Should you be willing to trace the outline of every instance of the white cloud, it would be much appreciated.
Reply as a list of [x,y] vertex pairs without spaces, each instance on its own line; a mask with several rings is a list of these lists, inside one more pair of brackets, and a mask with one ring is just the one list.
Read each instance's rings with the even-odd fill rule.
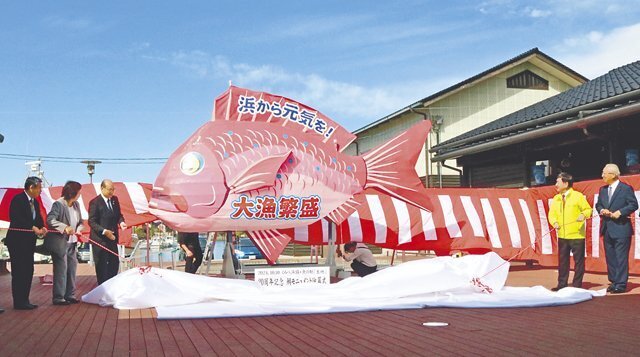
[[533,18],[541,18],[546,17],[552,15],[552,11],[547,11],[534,8],[527,7],[524,12],[529,16]]
[[577,37],[568,38],[563,40],[563,45],[570,49],[573,48],[589,48],[598,43],[602,41],[604,34],[598,31],[592,31]]
[[201,51],[179,51],[166,58],[155,57],[154,60],[165,61],[185,70],[191,75],[208,80],[230,80],[235,85],[287,96],[318,109],[352,130],[356,129],[393,112],[454,83],[459,79],[444,78],[433,81],[417,81],[410,83],[393,83],[383,87],[366,87],[361,85],[328,79],[316,74],[291,73],[280,67],[268,65],[252,65],[244,63],[234,64],[222,56],[213,56]]
[[324,35],[328,35],[350,31],[370,21],[375,21],[374,17],[366,15],[344,14],[343,15],[321,16],[300,17],[292,19],[287,24],[287,26],[282,26],[279,24],[268,31],[267,36],[270,38],[280,37],[285,38],[295,37],[296,38],[307,38],[313,36]]
[[96,25],[92,21],[86,18],[70,18],[58,16],[49,16],[44,19],[45,25],[55,28],[60,28],[72,30],[80,30],[91,29]]
[[491,14],[495,13],[499,11],[503,11],[506,9],[510,9],[515,6],[512,0],[486,0],[477,5],[477,9],[484,14]]
[[130,45],[129,51],[132,52],[138,52],[145,51],[151,48],[151,44],[148,42],[135,42]]
[[592,14],[596,14],[601,15],[605,13],[609,15],[619,14],[638,5],[638,0],[609,0],[605,1],[599,0],[545,0],[543,3],[554,12],[564,17],[578,18]]
[[624,11],[625,9],[625,7],[619,4],[609,4],[605,10],[605,13],[608,15],[613,15],[618,14]]
[[599,76],[615,68],[640,60],[640,23],[629,26],[616,28],[609,32],[604,33],[596,31],[592,31],[579,36],[565,39],[556,49],[561,54],[558,57],[562,62],[571,68],[591,79]]
[[287,39],[295,41],[313,38],[323,42],[326,47],[329,43],[333,48],[344,48],[350,51],[354,49],[383,44],[392,44],[396,47],[402,44],[409,44],[413,47],[416,42],[422,42],[426,39],[432,40],[441,38],[442,34],[451,33],[457,33],[470,26],[468,19],[460,20],[453,20],[436,24],[429,21],[426,22],[418,16],[397,22],[378,14],[350,14],[334,16],[314,16],[294,19],[285,26],[275,26],[260,35],[255,36],[247,41],[259,41],[281,39]]
[[598,15],[623,16],[639,5],[639,0],[610,0],[606,1],[598,0],[540,0],[536,1],[526,0],[485,0],[476,6],[477,11],[485,15],[496,15],[509,17],[518,15],[535,18],[550,17],[557,17],[565,19],[578,19],[582,17]]

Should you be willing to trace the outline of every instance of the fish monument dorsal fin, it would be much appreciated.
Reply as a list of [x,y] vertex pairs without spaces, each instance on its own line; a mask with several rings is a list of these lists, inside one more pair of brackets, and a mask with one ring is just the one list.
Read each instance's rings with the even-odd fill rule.
[[319,138],[324,142],[333,146],[341,153],[349,144],[355,140],[356,136],[334,121],[319,111],[313,108],[289,98],[264,92],[255,91],[234,86],[230,86],[226,91],[215,99],[211,121],[237,121],[264,122],[277,126],[291,128],[300,132],[299,140],[306,135],[313,135]]
[[276,175],[278,171],[291,154],[293,150],[289,150],[281,154],[275,154],[268,156],[256,161],[240,172],[236,176],[232,178],[228,184],[231,193],[240,193],[271,186],[275,184]]

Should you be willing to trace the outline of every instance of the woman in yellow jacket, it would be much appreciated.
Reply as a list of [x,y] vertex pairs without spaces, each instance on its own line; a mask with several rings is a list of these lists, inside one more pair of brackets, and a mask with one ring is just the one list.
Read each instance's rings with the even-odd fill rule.
[[573,176],[567,173],[560,173],[557,178],[555,186],[558,194],[554,196],[553,200],[550,206],[548,215],[549,223],[556,229],[558,240],[558,285],[551,290],[557,291],[567,286],[570,266],[570,253],[573,254],[575,266],[572,286],[581,288],[584,274],[585,242],[586,234],[585,219],[591,216],[593,210],[582,193],[573,190]]

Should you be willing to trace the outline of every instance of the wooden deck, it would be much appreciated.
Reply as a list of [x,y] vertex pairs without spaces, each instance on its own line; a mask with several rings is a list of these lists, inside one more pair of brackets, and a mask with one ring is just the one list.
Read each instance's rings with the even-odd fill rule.
[[[535,308],[485,309],[432,308],[411,310],[242,318],[183,320],[156,320],[154,309],[134,310],[119,310],[82,303],[68,306],[51,305],[51,287],[39,283],[38,276],[51,271],[51,265],[37,265],[31,296],[32,302],[41,306],[33,311],[12,310],[9,275],[0,275],[0,304],[6,311],[0,315],[0,356],[94,356],[217,356],[329,356],[354,355],[379,356],[472,355],[638,355],[640,350],[638,331],[640,324],[640,278],[634,276],[630,282],[631,291],[625,294],[609,296],[570,306]],[[530,269],[520,266],[512,268],[508,284],[514,286],[555,285],[556,271],[548,269]],[[78,297],[96,286],[92,267],[82,264],[78,273]],[[597,289],[606,286],[606,275],[586,274],[586,288]],[[437,321],[450,323],[448,327],[423,327],[422,322]]]

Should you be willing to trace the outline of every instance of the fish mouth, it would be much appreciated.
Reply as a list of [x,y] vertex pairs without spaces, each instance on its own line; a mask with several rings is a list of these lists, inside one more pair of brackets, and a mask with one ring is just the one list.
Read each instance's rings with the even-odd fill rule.
[[217,199],[216,191],[213,185],[210,185],[211,195],[211,199],[206,202],[197,202],[190,205],[187,199],[182,194],[172,191],[165,187],[160,187],[154,186],[152,192],[152,198],[149,207],[153,209],[162,210],[172,212],[178,212],[185,213],[190,209],[188,208],[214,207],[216,203],[216,197]]
[[184,196],[178,193],[174,193],[170,191],[163,187],[158,187],[154,186],[152,191],[152,195],[151,200],[149,203],[150,208],[173,212],[181,212],[183,213],[187,211],[189,207],[187,201]]
[[194,206],[212,206],[215,204],[216,200],[216,195],[215,188],[212,186],[210,186],[212,193],[212,198],[209,202],[201,203],[196,203],[192,205]]

